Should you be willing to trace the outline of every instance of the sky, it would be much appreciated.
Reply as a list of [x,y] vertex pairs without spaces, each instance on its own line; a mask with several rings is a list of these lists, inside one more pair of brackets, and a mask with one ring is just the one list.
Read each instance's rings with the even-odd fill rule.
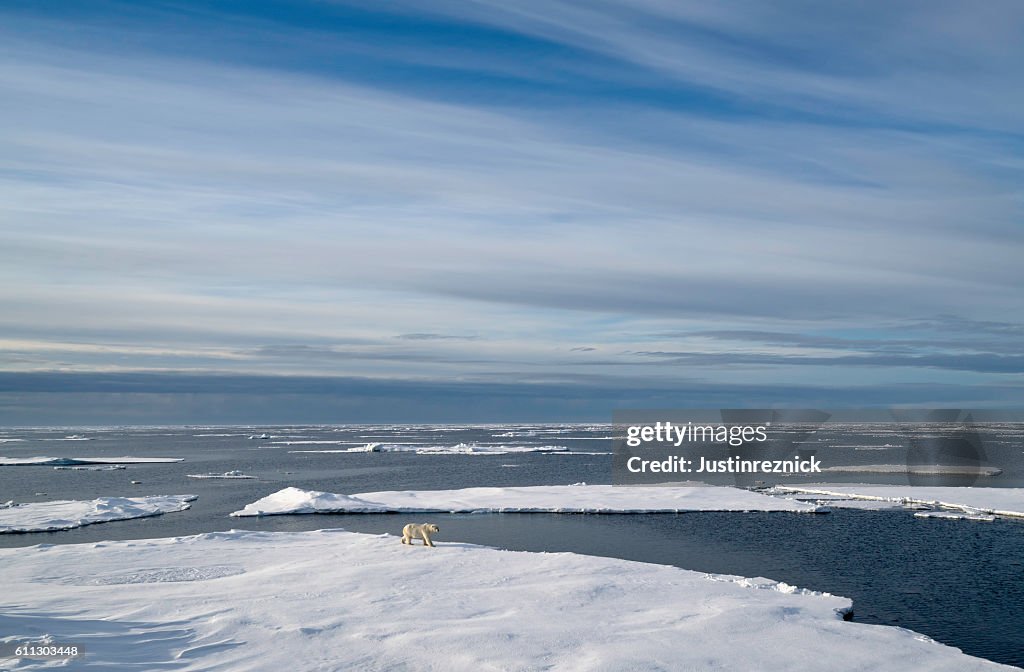
[[9,2],[0,8],[0,425],[304,422],[610,420],[614,408],[927,405],[1020,408],[1024,401],[1024,5],[1017,2],[669,2],[664,0],[348,2]]

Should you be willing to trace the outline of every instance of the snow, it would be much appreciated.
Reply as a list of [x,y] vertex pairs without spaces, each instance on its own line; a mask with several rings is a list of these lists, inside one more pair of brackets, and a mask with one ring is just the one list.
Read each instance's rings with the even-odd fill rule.
[[54,466],[53,470],[91,471],[106,471],[125,470],[126,466],[122,464],[99,464],[97,465],[67,466]]
[[[703,574],[671,567],[565,553],[534,553],[503,551],[440,540],[436,548],[402,546],[397,537],[324,530],[312,532],[221,532],[187,537],[0,549],[5,585],[0,630],[6,640],[39,640],[43,632],[56,642],[84,642],[89,669],[217,671],[268,670],[442,670],[450,672],[489,670],[770,670],[777,672],[813,669],[952,672],[1013,669],[969,656],[905,629],[843,621],[841,615],[851,607],[850,600],[766,580]],[[55,663],[21,660],[18,670],[45,670]]]
[[36,456],[34,457],[0,457],[0,466],[22,466],[53,465],[66,466],[96,464],[138,464],[183,462],[185,458],[159,457],[132,457],[128,456],[114,457],[58,457]]
[[228,472],[218,473],[194,474],[187,474],[187,478],[202,479],[256,479],[256,476],[249,475],[237,470],[226,471]]
[[773,490],[780,493],[803,493],[844,496],[855,499],[876,500],[912,504],[921,504],[959,510],[969,513],[1014,517],[1024,517],[1024,488],[970,487],[936,486],[884,485],[814,484],[803,486],[780,486]]
[[813,497],[800,497],[800,501],[810,501],[820,505],[824,505],[831,509],[886,510],[902,509],[906,506],[902,502],[894,501],[853,499],[840,497],[832,498],[825,498],[821,496],[823,498]]
[[358,493],[350,495],[311,491],[290,487],[269,495],[234,512],[231,516],[255,516],[299,513],[468,512],[566,513],[672,513],[692,511],[774,511],[815,512],[822,509],[815,505],[730,487],[672,486],[620,486],[579,484],[567,486],[483,487],[448,490],[417,490]]
[[0,508],[0,533],[32,532],[66,530],[91,524],[145,517],[186,510],[191,507],[188,503],[198,498],[194,495],[157,495],[138,497],[103,497],[93,500],[64,500],[16,504],[10,501]]

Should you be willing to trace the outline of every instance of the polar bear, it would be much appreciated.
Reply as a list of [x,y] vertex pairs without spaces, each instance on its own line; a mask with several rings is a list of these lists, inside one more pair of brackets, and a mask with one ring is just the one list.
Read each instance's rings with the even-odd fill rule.
[[431,542],[430,535],[440,532],[437,525],[428,523],[418,524],[411,523],[404,526],[403,530],[402,543],[412,545],[413,538],[422,538],[425,546],[433,547],[435,545]]

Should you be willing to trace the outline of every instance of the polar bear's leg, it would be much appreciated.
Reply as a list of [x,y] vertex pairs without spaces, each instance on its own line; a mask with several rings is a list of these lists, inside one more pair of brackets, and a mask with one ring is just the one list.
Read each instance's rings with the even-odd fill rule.
[[424,545],[433,547],[434,546],[430,539],[429,534],[426,530],[422,530],[422,536],[424,541]]

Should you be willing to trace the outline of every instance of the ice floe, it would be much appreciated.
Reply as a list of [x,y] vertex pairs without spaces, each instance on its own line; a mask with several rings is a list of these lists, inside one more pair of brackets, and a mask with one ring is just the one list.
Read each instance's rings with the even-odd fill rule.
[[284,445],[288,446],[295,445],[342,445],[355,443],[351,441],[337,440],[286,440],[282,441],[272,441],[271,445]]
[[922,518],[936,518],[979,521],[986,522],[990,522],[995,520],[996,516],[992,515],[953,511],[943,511],[921,511],[914,514],[915,517]]
[[133,457],[129,456],[111,457],[58,457],[37,456],[33,457],[0,457],[0,466],[36,466],[41,465],[52,466],[68,466],[98,464],[146,464],[183,462],[185,458],[165,457]]
[[[535,445],[470,444],[462,443],[449,446],[408,443],[382,443],[373,442],[345,449],[308,449],[287,451],[291,453],[327,454],[378,452],[406,452],[424,455],[452,454],[461,455],[504,455],[520,453],[577,454],[596,454],[570,451],[567,446],[553,445]],[[339,443],[337,442],[304,442],[308,443]]]
[[228,480],[235,479],[256,479],[256,476],[248,475],[238,470],[232,470],[227,472],[219,473],[193,474],[187,474],[187,478],[200,479],[224,479]]
[[32,532],[66,530],[91,524],[145,517],[184,510],[190,507],[189,503],[198,498],[193,495],[156,495],[139,497],[103,497],[92,500],[64,500],[15,504],[10,501],[0,508],[0,533]]
[[833,509],[883,510],[903,509],[909,506],[901,502],[881,500],[851,499],[847,497],[813,496],[809,495],[805,497],[796,498],[800,501],[805,501],[813,503]]
[[[87,642],[87,661],[93,669],[176,669],[184,672],[262,670],[443,670],[450,672],[489,670],[766,670],[786,672],[828,668],[888,672],[971,672],[1015,669],[975,658],[906,629],[843,621],[850,600],[763,579],[711,575],[665,566],[573,554],[502,551],[438,539],[436,548],[403,546],[397,537],[325,530],[310,532],[221,532],[189,537],[0,549],[6,607],[0,613],[0,630],[5,638],[32,641],[45,632],[57,642]],[[18,670],[50,669],[52,662],[21,660]]]
[[910,504],[920,504],[957,510],[972,514],[993,515],[1009,517],[1024,517],[1024,488],[876,485],[822,484],[814,484],[803,486],[778,486],[771,491],[778,493],[801,493],[843,496],[852,499],[877,500]]
[[621,486],[580,484],[567,486],[480,487],[449,490],[415,490],[360,493],[348,495],[305,490],[293,487],[283,489],[233,512],[231,516],[255,516],[300,513],[446,512],[455,513],[495,512],[538,513],[672,513],[696,511],[772,511],[815,512],[823,510],[814,504],[774,497],[732,487],[672,486]]
[[998,475],[1002,473],[1001,468],[987,466],[965,465],[937,465],[879,464],[872,465],[840,465],[821,468],[823,472],[879,473],[896,474],[935,475],[956,475],[979,476],[985,477]]
[[495,445],[459,443],[453,446],[430,446],[413,448],[417,454],[449,454],[472,455],[504,455],[518,453],[565,453],[569,451],[568,447],[559,445]]

